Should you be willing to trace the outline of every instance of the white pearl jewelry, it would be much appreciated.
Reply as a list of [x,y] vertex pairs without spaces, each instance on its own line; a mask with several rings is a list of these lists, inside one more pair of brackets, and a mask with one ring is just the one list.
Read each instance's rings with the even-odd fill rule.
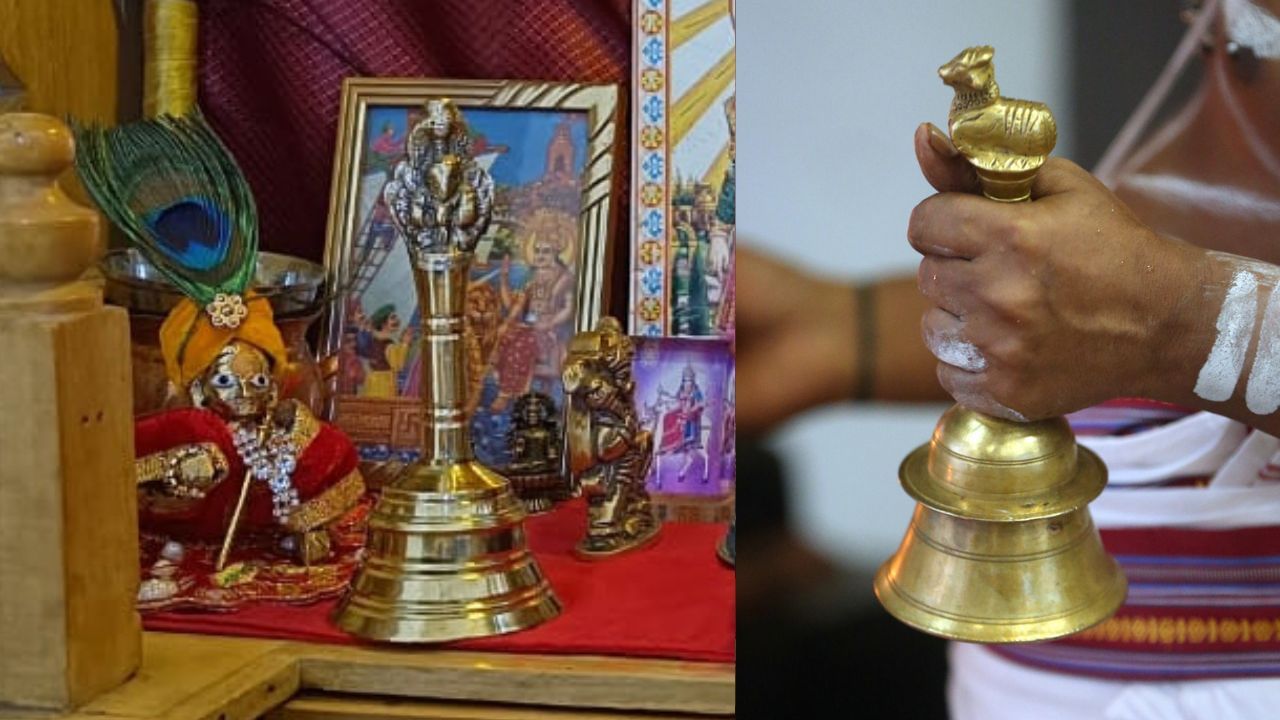
[[292,473],[296,470],[298,449],[286,428],[272,427],[265,442],[261,441],[258,428],[237,423],[232,423],[232,433],[235,446],[254,479],[266,483],[273,496],[273,517],[281,524],[285,523],[292,509],[299,504],[298,493],[292,482]]

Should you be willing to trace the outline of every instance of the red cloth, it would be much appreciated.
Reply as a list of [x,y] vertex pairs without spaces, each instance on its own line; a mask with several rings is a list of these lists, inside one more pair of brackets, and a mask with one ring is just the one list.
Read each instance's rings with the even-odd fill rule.
[[[585,504],[578,500],[566,503],[550,514],[528,518],[526,526],[530,546],[564,608],[560,617],[524,632],[450,644],[455,649],[554,654],[593,654],[724,662],[734,660],[735,614],[735,574],[716,559],[715,547],[726,531],[724,524],[674,523],[665,524],[656,545],[603,561],[588,562],[576,559],[571,550],[586,528]],[[332,600],[306,606],[259,604],[226,614],[157,613],[143,615],[147,630],[210,634],[222,634],[348,644],[363,642],[344,634],[328,621],[336,602]]]
[[[630,74],[630,0],[432,0],[202,0],[200,4],[200,101],[203,111],[241,165],[256,196],[264,248],[318,260],[322,257],[342,79],[349,76],[527,79],[620,83],[624,99]],[[627,172],[618,172],[620,217],[625,217]],[[629,123],[620,122],[618,157],[625,158]],[[623,279],[615,285],[625,288],[625,263],[618,264]]]
[[303,604],[339,597],[345,592],[356,570],[365,539],[367,515],[374,499],[366,497],[341,518],[327,526],[332,551],[328,558],[302,567],[294,558],[280,552],[278,532],[239,533],[229,555],[227,567],[238,579],[221,585],[217,580],[217,562],[221,544],[185,543],[183,555],[176,564],[161,557],[169,537],[142,532],[140,539],[140,566],[143,581],[164,578],[177,583],[177,593],[138,600],[137,607],[142,613],[177,610],[219,612],[231,611],[263,602]]
[[[245,467],[236,449],[226,422],[208,409],[182,408],[152,414],[138,419],[135,424],[135,454],[139,457],[186,444],[211,441],[219,446],[228,461],[229,471],[226,479],[210,489],[205,498],[189,510],[161,513],[149,512],[145,506],[140,509],[140,524],[143,529],[179,539],[219,540],[224,536],[245,476]],[[358,460],[354,447],[347,437],[328,424],[322,423],[316,436],[300,454],[292,479],[301,501],[305,502],[322,493],[355,470]],[[242,521],[244,530],[274,527],[272,494],[264,482],[255,482],[249,489]]]

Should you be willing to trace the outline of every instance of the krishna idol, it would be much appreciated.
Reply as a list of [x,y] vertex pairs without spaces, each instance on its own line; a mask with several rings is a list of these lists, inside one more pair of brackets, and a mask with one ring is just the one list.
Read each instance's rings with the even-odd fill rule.
[[[157,565],[171,566],[143,583],[140,602],[161,602],[179,592],[174,570],[192,545],[217,554],[211,569],[219,587],[232,583],[221,571],[260,567],[264,556],[311,565],[331,555],[330,527],[357,505],[365,491],[352,442],[296,401],[279,399],[278,375],[288,366],[286,350],[267,298],[249,290],[257,259],[257,216],[249,188],[231,156],[199,115],[166,116],[114,129],[79,128],[77,167],[88,191],[130,242],[186,296],[169,313],[159,332],[167,377],[179,395],[187,395],[192,405],[143,417],[136,422],[136,464],[142,535],[167,538]],[[232,557],[251,562],[227,564]]]

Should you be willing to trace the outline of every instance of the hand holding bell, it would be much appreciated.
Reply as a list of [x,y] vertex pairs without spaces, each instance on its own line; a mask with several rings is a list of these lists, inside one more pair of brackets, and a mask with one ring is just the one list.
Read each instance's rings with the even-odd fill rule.
[[[888,611],[907,624],[934,635],[972,642],[1019,642],[1052,639],[1080,631],[1107,619],[1123,602],[1127,585],[1114,560],[1105,553],[1086,506],[1106,485],[1106,469],[1095,454],[1078,446],[1065,419],[1053,418],[1033,422],[982,390],[989,362],[964,332],[965,307],[954,306],[935,278],[975,257],[987,246],[1007,239],[974,237],[966,253],[933,238],[964,235],[965,223],[940,231],[919,208],[912,218],[912,242],[927,255],[920,274],[922,290],[939,305],[925,321],[926,338],[946,368],[939,377],[960,403],[942,416],[931,442],[912,451],[899,468],[903,488],[920,503],[900,548],[878,571],[874,591]],[[925,202],[961,202],[972,216],[992,211],[993,202],[1029,201],[1033,184],[1056,139],[1056,125],[1044,104],[1002,98],[995,82],[991,47],[966,49],[938,71],[955,92],[949,119],[952,139],[937,133],[924,141],[945,155],[965,157],[969,168],[955,163],[934,168],[936,185],[981,189],[987,199],[945,193]],[[1015,268],[1034,277],[1036,268]]]

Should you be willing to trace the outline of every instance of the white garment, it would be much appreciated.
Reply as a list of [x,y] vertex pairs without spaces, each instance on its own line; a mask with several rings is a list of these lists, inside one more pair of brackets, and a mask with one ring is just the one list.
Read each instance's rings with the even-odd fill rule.
[[1212,413],[1202,412],[1189,415],[1164,425],[1132,435],[1116,436],[1083,436],[1078,442],[1097,453],[1108,466],[1108,486],[1131,486],[1155,483],[1174,478],[1214,474],[1229,459],[1249,432],[1242,423]]
[[1280,716],[1280,678],[1143,682],[1099,679],[1049,672],[1012,662],[979,645],[952,643],[950,651],[951,676],[948,686],[948,701],[952,720],[1273,720]]
[[1267,59],[1280,59],[1280,20],[1258,4],[1249,0],[1224,0],[1224,16],[1227,36],[1232,40],[1251,49],[1257,57]]

